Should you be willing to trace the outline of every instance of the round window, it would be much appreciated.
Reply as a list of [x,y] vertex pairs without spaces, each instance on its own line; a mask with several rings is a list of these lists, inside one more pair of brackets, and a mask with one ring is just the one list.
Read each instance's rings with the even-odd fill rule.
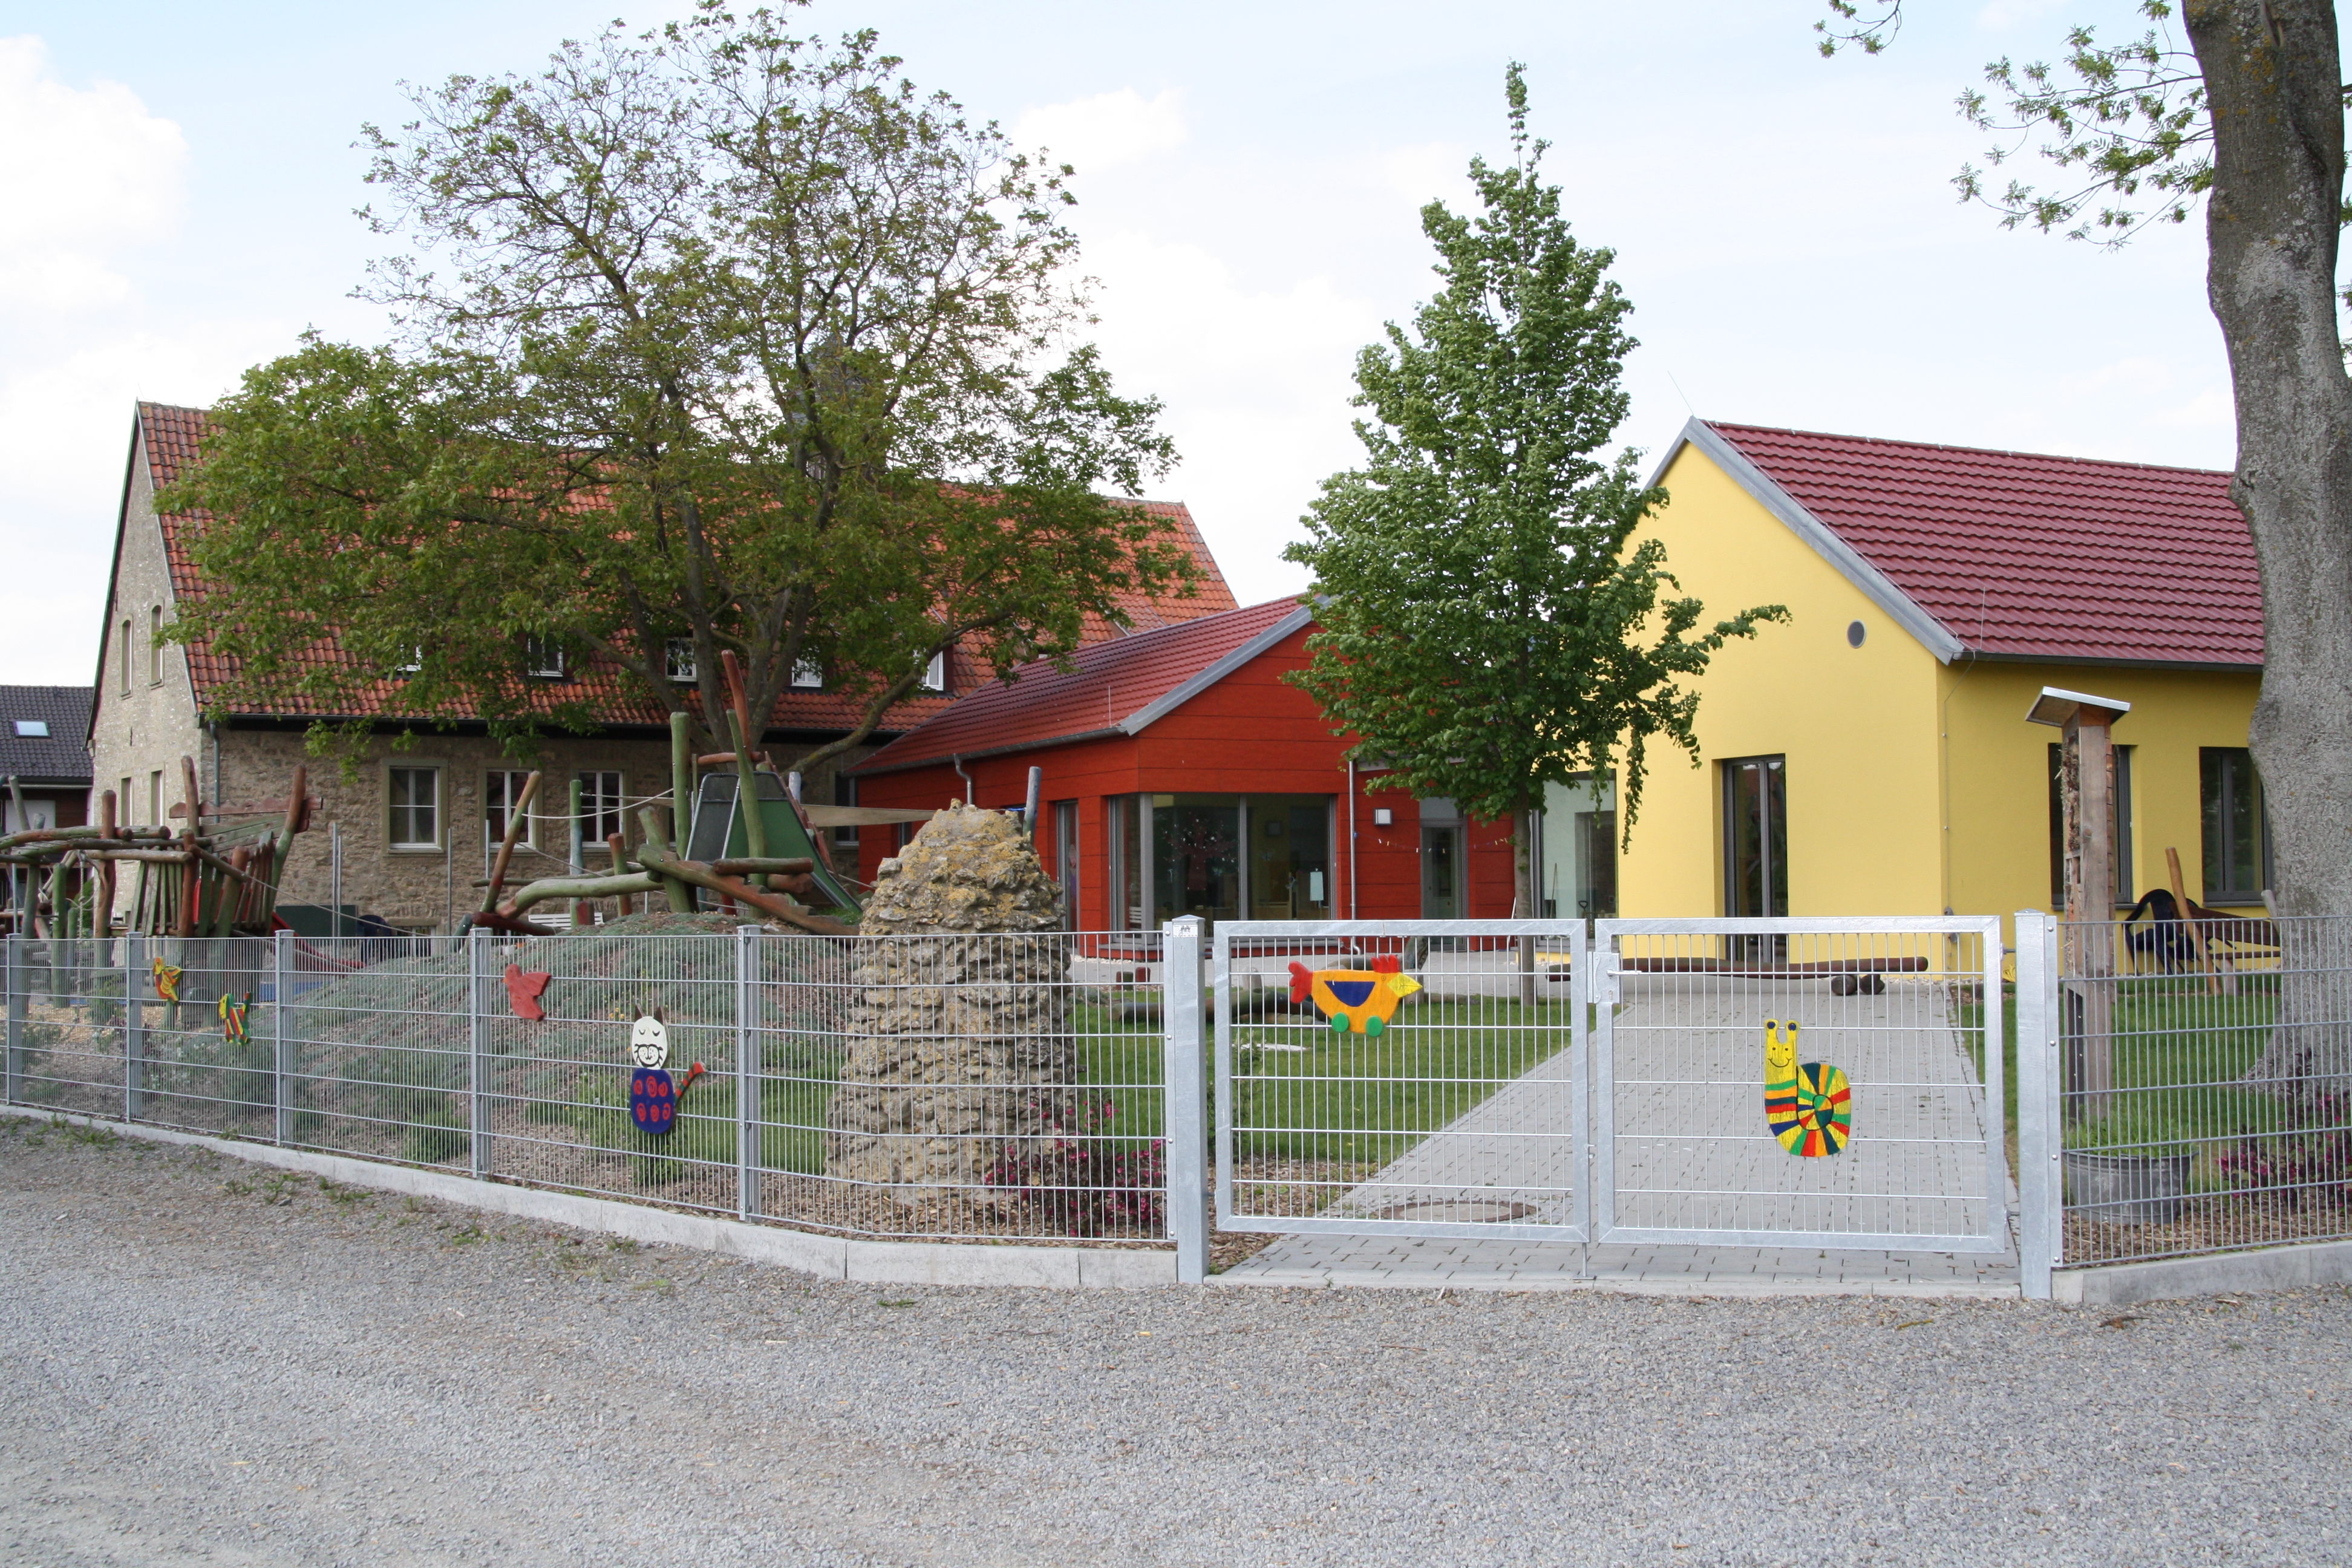
[[1846,630],[1846,639],[1851,647],[1859,648],[1865,642],[1866,629],[1864,623],[1859,620],[1852,621]]

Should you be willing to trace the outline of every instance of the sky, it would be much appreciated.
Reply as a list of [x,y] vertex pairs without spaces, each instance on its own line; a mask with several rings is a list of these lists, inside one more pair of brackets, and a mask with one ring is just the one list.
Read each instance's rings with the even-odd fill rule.
[[[1507,157],[1504,68],[1526,62],[1534,130],[1580,239],[1615,251],[1614,275],[1634,304],[1625,445],[1661,456],[1689,416],[2219,468],[2234,458],[2227,365],[2203,293],[2202,223],[2149,234],[2120,252],[2000,228],[1993,213],[1957,202],[1949,179],[1987,144],[1952,109],[1992,58],[2049,58],[2074,21],[2130,30],[2128,0],[1914,0],[1915,18],[1887,54],[1822,59],[1812,46],[1819,0],[1690,0],[1671,8],[1587,0],[1398,5],[1382,0],[1199,0],[1179,8],[1000,0],[820,0],[801,13],[804,31],[875,27],[913,79],[1077,167],[1078,230],[1104,357],[1124,389],[1159,396],[1182,462],[1152,493],[1189,503],[1243,604],[1298,591],[1305,576],[1280,556],[1322,479],[1359,460],[1349,403],[1355,354],[1433,291],[1423,204],[1465,205],[1469,156]],[[365,198],[358,127],[403,118],[404,84],[532,69],[558,41],[604,26],[621,0],[417,0],[395,8],[260,3],[0,4],[0,527],[17,584],[0,620],[0,683],[91,679],[135,399],[204,405],[309,329],[362,342],[383,334],[381,312],[350,295],[386,244],[352,216]],[[684,11],[669,1],[619,10],[634,28]]]

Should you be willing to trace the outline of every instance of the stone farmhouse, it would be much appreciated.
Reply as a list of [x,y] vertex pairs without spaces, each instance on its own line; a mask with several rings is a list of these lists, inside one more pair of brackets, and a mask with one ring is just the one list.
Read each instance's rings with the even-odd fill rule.
[[[198,518],[157,513],[154,496],[196,459],[206,425],[205,411],[141,402],[133,421],[89,732],[92,790],[115,789],[123,822],[164,825],[183,797],[183,758],[194,760],[207,810],[282,802],[310,726],[320,719],[366,718],[377,731],[354,775],[330,764],[311,768],[312,829],[297,841],[279,903],[328,907],[338,886],[345,911],[376,915],[401,930],[449,931],[477,904],[492,850],[531,763],[506,753],[480,722],[413,722],[400,712],[397,683],[383,683],[369,712],[338,716],[296,705],[281,711],[212,711],[231,668],[221,655],[162,640],[182,598],[205,592],[188,549]],[[544,737],[534,762],[548,775],[514,873],[525,879],[561,869],[569,855],[568,784],[583,784],[583,831],[591,869],[608,858],[602,844],[638,803],[668,791],[667,716],[625,688],[615,669],[559,658],[529,673],[550,683],[584,683],[604,718],[597,733]],[[806,778],[804,799],[854,804],[848,768],[985,680],[985,672],[951,652],[868,744]],[[1141,502],[1196,557],[1203,575],[1192,597],[1157,600],[1139,595],[1126,607],[1139,632],[1234,609],[1235,600],[1186,508],[1179,502]],[[762,738],[781,762],[851,727],[851,703],[814,676],[780,697]],[[1124,635],[1101,624],[1090,641]],[[394,741],[413,728],[416,738],[404,750]]]

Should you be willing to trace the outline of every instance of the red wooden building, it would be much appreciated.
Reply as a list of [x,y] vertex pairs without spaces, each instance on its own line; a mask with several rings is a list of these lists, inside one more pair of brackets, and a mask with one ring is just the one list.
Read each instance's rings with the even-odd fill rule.
[[[1039,853],[1066,889],[1075,930],[1154,931],[1177,915],[1275,920],[1507,917],[1513,898],[1508,825],[1464,821],[1451,803],[1384,788],[1386,773],[1347,758],[1352,736],[1335,736],[1313,700],[1281,678],[1306,664],[1312,613],[1292,598],[1119,637],[1078,652],[1073,671],[1036,663],[966,697],[854,768],[860,805],[923,809],[962,799],[995,808],[1022,805],[1031,766],[1044,770]],[[896,830],[870,828],[861,835],[861,877],[870,880],[901,839]]]

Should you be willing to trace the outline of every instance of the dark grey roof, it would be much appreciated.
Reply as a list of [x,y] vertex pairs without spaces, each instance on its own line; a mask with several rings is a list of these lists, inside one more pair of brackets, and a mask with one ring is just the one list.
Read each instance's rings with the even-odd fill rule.
[[[89,784],[92,775],[88,742],[94,692],[88,686],[0,686],[0,778],[14,774],[24,783]],[[47,738],[19,736],[17,730],[19,721],[44,721],[48,729]]]

